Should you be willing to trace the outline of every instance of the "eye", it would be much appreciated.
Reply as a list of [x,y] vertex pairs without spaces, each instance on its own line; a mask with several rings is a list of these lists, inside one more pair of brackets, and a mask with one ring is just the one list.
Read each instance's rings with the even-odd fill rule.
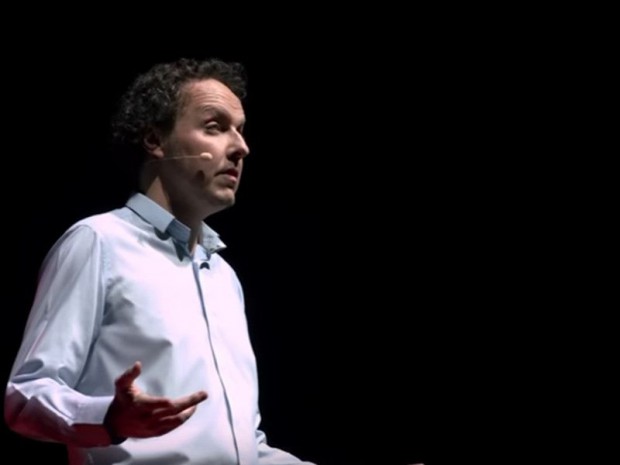
[[205,125],[205,131],[210,133],[214,133],[222,131],[220,130],[222,129],[220,124],[216,122],[210,122]]

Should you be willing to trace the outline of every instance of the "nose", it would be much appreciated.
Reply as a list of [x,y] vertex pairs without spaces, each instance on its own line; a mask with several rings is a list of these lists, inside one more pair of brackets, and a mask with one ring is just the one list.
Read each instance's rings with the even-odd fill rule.
[[233,146],[233,150],[229,153],[228,157],[236,162],[244,158],[248,155],[250,151],[248,146],[243,135],[239,132],[237,130],[233,130],[233,141],[231,145]]

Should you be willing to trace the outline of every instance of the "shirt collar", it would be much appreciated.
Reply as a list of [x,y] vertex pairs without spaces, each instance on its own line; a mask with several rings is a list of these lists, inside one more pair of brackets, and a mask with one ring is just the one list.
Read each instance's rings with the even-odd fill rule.
[[[162,233],[168,233],[174,240],[187,246],[190,236],[190,228],[178,220],[169,212],[145,195],[140,193],[136,193],[129,198],[125,205]],[[202,224],[202,237],[200,242],[207,252],[208,256],[225,248],[226,246],[215,231],[204,223]]]

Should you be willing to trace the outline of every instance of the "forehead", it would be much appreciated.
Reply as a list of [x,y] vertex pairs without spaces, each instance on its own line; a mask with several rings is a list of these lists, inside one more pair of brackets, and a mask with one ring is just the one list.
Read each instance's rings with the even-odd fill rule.
[[242,104],[239,98],[224,84],[214,79],[208,79],[195,81],[185,84],[182,89],[181,96],[181,112],[191,112],[202,111],[206,108],[214,107],[225,111],[238,118],[244,118],[244,112]]

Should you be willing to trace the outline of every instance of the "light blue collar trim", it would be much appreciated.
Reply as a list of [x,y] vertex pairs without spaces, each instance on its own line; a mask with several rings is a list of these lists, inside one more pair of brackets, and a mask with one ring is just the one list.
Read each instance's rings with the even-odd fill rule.
[[[173,215],[158,204],[143,194],[136,192],[127,202],[126,206],[152,225],[158,230],[163,233],[168,233],[173,239],[187,246],[190,236],[190,228],[176,219]],[[201,244],[206,250],[209,256],[213,253],[217,252],[225,248],[226,246],[215,231],[203,222]]]

